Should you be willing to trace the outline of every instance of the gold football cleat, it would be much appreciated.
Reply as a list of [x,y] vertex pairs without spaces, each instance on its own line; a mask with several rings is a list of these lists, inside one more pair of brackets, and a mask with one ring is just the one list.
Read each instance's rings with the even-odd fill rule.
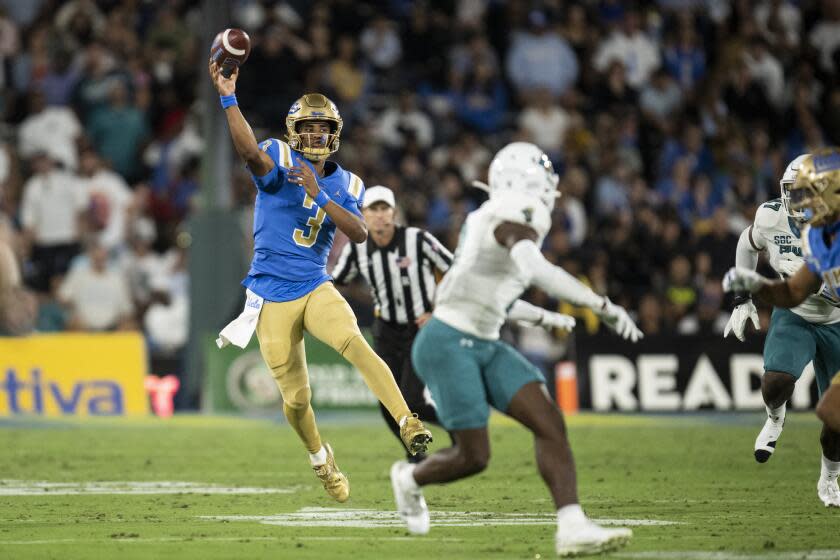
[[415,455],[426,452],[427,447],[433,440],[431,432],[427,429],[419,418],[417,414],[411,414],[413,415],[404,417],[400,423],[400,435],[403,442],[411,455]]
[[327,460],[325,464],[312,467],[316,475],[321,481],[325,489],[329,495],[339,502],[345,502],[349,497],[350,491],[348,478],[339,470],[336,464],[333,452],[329,444],[323,443],[327,453]]

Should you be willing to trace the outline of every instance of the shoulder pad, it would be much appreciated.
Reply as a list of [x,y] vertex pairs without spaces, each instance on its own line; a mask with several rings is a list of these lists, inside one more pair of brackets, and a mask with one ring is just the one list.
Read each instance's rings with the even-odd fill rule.
[[274,138],[270,138],[260,143],[259,146],[261,150],[269,154],[277,165],[283,168],[288,169],[294,166],[291,148],[284,141]]
[[546,236],[551,226],[551,215],[547,208],[539,199],[523,196],[517,193],[510,193],[488,201],[489,207],[495,220],[499,222],[507,221],[528,226],[534,229],[540,237]]
[[362,202],[364,193],[365,190],[363,181],[359,177],[353,173],[345,170],[348,176],[348,182],[347,189],[350,195],[351,195],[359,201]]
[[762,229],[769,229],[776,226],[780,220],[786,218],[786,215],[780,200],[773,200],[763,204],[757,209],[754,223],[757,228]]

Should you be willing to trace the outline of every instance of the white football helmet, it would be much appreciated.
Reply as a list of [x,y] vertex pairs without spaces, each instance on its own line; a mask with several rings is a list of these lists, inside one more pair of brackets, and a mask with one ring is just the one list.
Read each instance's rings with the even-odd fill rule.
[[790,190],[797,177],[801,164],[809,154],[802,154],[790,162],[784,172],[780,182],[781,192],[781,197],[786,213],[792,218],[801,222],[805,222],[805,215],[804,210],[792,210],[790,204]]
[[557,190],[559,179],[550,160],[544,152],[534,144],[523,142],[513,142],[501,149],[495,156],[490,165],[488,174],[489,192],[491,199],[506,193],[514,192],[518,194],[537,198],[547,206],[549,210],[554,208],[555,199],[561,195]]

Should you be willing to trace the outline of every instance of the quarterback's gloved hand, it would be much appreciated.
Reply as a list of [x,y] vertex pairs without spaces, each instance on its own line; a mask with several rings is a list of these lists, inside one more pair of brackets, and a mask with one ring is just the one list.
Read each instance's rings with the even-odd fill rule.
[[745,292],[754,293],[769,282],[765,277],[751,269],[739,267],[732,267],[726,274],[723,280],[722,284],[724,292]]
[[623,338],[636,342],[643,337],[643,333],[640,331],[624,308],[613,304],[605,295],[603,306],[599,309],[593,310],[604,322],[613,331]]
[[752,321],[753,325],[756,330],[760,330],[759,319],[756,308],[751,299],[747,299],[746,301],[736,306],[733,310],[724,330],[724,338],[728,337],[730,332],[734,333],[737,339],[741,341],[745,341],[745,327],[748,319]]

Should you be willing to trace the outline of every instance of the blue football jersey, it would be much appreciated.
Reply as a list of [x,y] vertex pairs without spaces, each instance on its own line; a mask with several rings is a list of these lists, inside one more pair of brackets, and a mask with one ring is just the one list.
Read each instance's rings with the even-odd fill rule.
[[840,306],[840,239],[836,239],[832,242],[827,241],[840,230],[840,221],[830,226],[816,227],[807,227],[803,234],[803,251],[806,264],[811,271],[822,279],[823,283],[821,294],[831,300],[835,305]]
[[[336,226],[324,210],[318,207],[301,186],[287,180],[287,171],[294,166],[311,165],[300,153],[294,151],[285,142],[272,138],[260,144],[261,149],[270,155],[276,167],[262,177],[251,175],[258,190],[256,198],[254,221],[254,255],[248,275],[242,284],[268,301],[290,301],[304,296],[330,278],[326,271],[326,263],[333,241]],[[355,175],[343,169],[334,162],[326,162],[326,177],[319,177],[319,184],[333,202],[360,216],[364,190],[363,182]]]

